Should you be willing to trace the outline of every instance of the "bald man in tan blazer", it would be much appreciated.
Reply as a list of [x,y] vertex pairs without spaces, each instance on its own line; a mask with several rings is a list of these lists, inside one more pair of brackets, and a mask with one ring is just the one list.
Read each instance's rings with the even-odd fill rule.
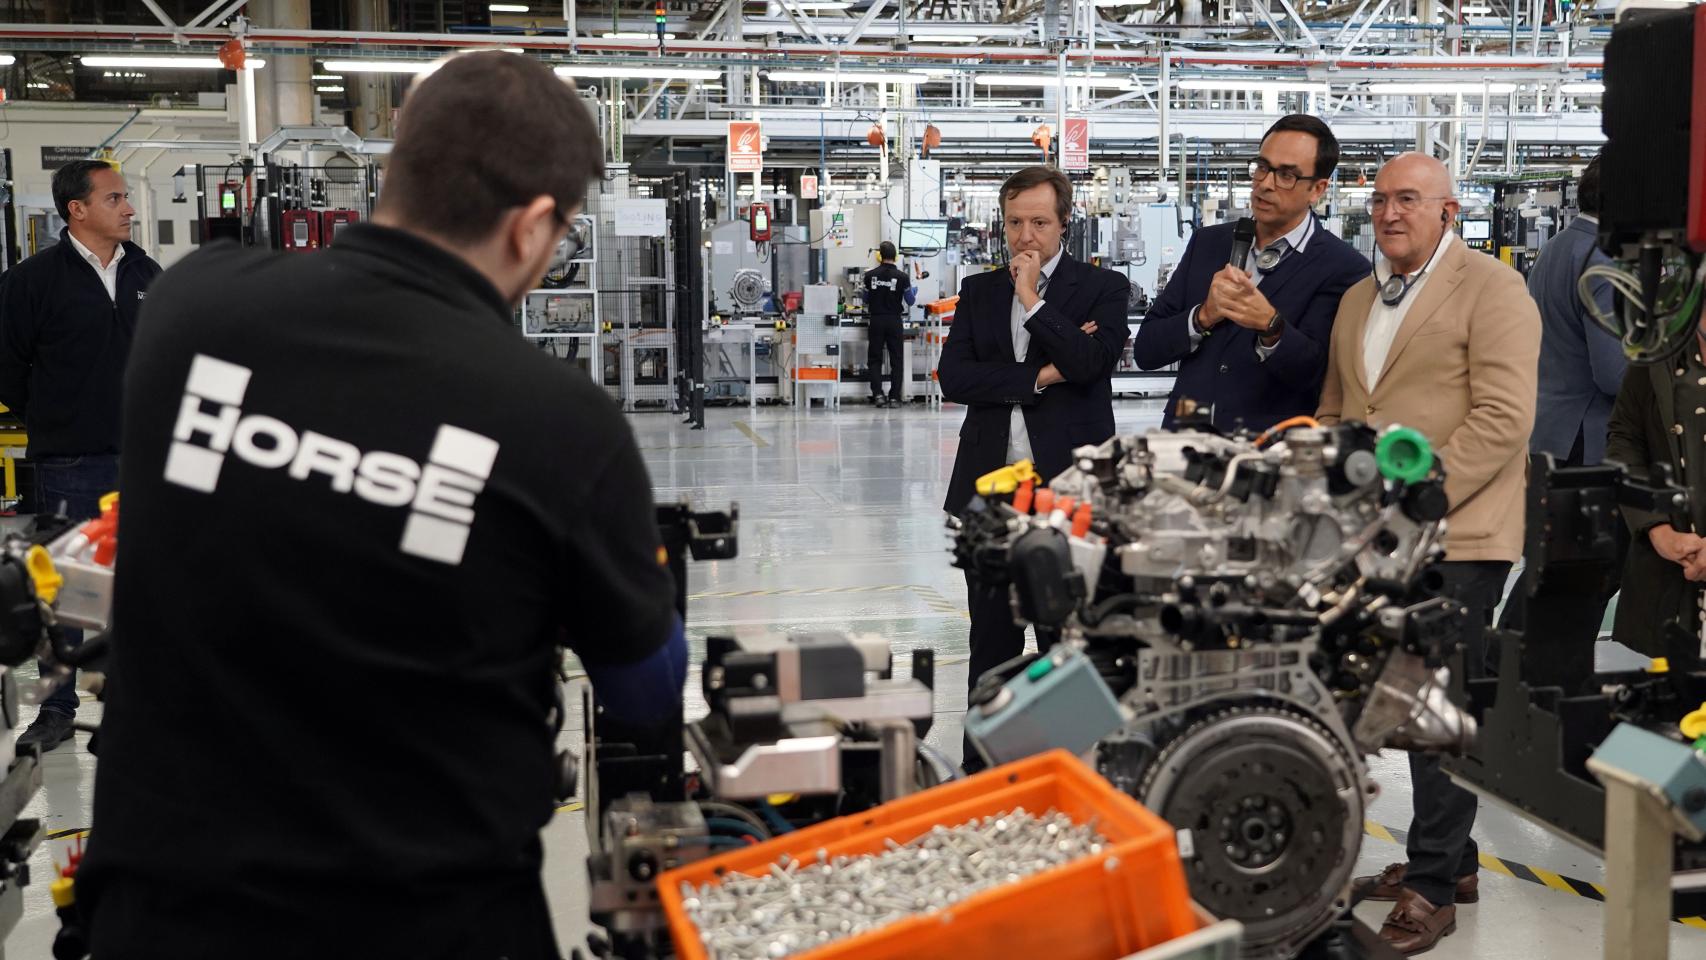
[[[1361,420],[1376,426],[1399,424],[1422,431],[1443,463],[1450,509],[1445,537],[1446,561],[1438,565],[1448,591],[1471,611],[1463,639],[1466,669],[1472,677],[1483,672],[1484,629],[1499,601],[1508,573],[1522,552],[1528,439],[1535,419],[1541,320],[1521,275],[1496,259],[1467,248],[1449,229],[1459,209],[1448,171],[1438,161],[1420,154],[1404,154],[1388,163],[1377,177],[1370,207],[1382,256],[1372,276],[1351,288],[1342,298],[1330,341],[1329,362],[1317,418],[1325,422]],[[1477,901],[1478,850],[1471,835],[1477,807],[1474,795],[1450,782],[1435,757],[1412,753],[1413,818],[1407,842],[1408,862],[1358,880],[1370,899],[1396,901],[1380,936],[1403,954],[1425,951],[1455,929],[1455,904]]]

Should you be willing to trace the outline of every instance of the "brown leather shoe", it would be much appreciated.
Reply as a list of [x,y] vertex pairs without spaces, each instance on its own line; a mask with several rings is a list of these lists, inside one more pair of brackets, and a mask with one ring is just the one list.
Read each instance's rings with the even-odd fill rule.
[[1400,954],[1409,955],[1424,952],[1434,947],[1441,938],[1455,932],[1455,905],[1436,907],[1421,895],[1407,888],[1402,888],[1394,907],[1386,918],[1379,932],[1379,937]]
[[[1408,866],[1403,863],[1392,863],[1376,875],[1358,877],[1353,880],[1353,895],[1360,895],[1362,899],[1376,901],[1397,901]],[[1454,902],[1458,904],[1470,904],[1478,902],[1478,873],[1473,873],[1456,879]]]

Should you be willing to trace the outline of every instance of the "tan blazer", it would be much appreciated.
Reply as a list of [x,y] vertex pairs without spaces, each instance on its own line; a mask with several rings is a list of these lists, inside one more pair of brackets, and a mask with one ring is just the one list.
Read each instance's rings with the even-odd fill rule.
[[1522,554],[1528,441],[1535,417],[1541,320],[1520,273],[1456,240],[1439,259],[1395,335],[1384,370],[1371,394],[1363,359],[1364,334],[1377,289],[1372,276],[1351,287],[1341,300],[1330,342],[1328,367],[1317,417],[1326,422],[1360,419],[1378,427],[1396,423],[1420,430],[1430,440],[1445,469],[1449,510],[1445,543],[1448,561],[1516,561]]

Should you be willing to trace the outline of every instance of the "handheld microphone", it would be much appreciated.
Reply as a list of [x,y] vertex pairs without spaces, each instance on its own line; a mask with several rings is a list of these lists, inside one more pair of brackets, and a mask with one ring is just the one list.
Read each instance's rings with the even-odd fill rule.
[[1237,221],[1234,229],[1233,240],[1229,263],[1249,273],[1249,257],[1255,242],[1256,228],[1254,219],[1246,217]]

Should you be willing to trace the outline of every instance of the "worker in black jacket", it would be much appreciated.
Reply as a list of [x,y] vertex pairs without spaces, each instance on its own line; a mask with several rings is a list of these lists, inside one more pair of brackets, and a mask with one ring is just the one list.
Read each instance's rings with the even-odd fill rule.
[[[34,513],[63,512],[74,520],[97,516],[101,497],[117,489],[120,445],[120,399],[123,374],[147,290],[162,268],[129,238],[134,214],[124,177],[106,161],[84,160],[67,164],[54,173],[52,191],[57,210],[67,224],[58,243],[19,263],[0,280],[0,402],[23,418],[28,436],[28,460],[35,466]],[[48,751],[71,738],[78,697],[69,679],[41,704],[36,719],[18,740]],[[68,629],[68,640],[80,642],[82,632]]]
[[[557,676],[564,644],[575,651],[610,720],[650,727],[679,718],[687,651],[644,462],[617,405],[578,368],[531,347],[512,323],[514,307],[540,280],[602,170],[602,143],[579,93],[538,60],[498,51],[451,56],[408,91],[375,215],[318,252],[299,256],[211,244],[178,264],[158,283],[125,380],[123,523],[113,615],[116,623],[89,852],[75,883],[97,956],[184,960],[358,957],[554,960],[558,954],[541,875],[541,831],[557,808]],[[176,733],[208,716],[190,750]],[[583,864],[556,863],[559,876],[582,874]]]
[[[915,302],[916,290],[906,272],[896,266],[896,246],[884,240],[879,246],[879,266],[865,273],[862,280],[861,293],[867,307],[869,342],[868,365],[873,406],[896,406],[902,402],[903,354],[903,319],[905,308]],[[885,348],[889,359],[890,385],[886,403],[882,389],[883,357]]]

